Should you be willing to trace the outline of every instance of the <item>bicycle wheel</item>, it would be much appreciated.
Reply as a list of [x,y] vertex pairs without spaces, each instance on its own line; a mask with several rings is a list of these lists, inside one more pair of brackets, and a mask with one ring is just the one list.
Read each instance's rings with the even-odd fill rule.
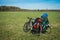
[[50,27],[46,30],[49,35],[51,32],[51,27]]
[[28,32],[30,29],[29,23],[28,22],[24,24],[23,29],[24,32]]

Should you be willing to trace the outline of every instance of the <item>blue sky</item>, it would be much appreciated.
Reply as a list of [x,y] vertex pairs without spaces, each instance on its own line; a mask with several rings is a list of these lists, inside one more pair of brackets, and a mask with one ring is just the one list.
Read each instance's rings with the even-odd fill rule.
[[5,6],[3,5],[10,6],[15,6],[26,9],[41,9],[39,10],[44,9],[59,9],[60,11],[60,0],[0,0],[0,6]]

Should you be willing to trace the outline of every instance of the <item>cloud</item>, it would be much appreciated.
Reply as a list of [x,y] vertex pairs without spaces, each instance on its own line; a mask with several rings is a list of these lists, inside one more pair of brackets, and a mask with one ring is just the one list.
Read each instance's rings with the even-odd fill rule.
[[20,4],[19,7],[26,9],[60,9],[60,4],[50,4],[42,3],[38,4],[40,3],[36,3],[32,4],[31,3],[27,4]]

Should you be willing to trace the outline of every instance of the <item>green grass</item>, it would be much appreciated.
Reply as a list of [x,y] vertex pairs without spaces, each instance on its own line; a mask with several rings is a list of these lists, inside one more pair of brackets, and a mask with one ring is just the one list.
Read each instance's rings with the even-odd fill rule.
[[[38,36],[36,35],[32,35],[30,32],[26,33],[23,31],[23,27],[24,23],[28,21],[27,17],[31,17],[34,18],[40,17],[42,14],[43,13],[45,12],[0,12],[0,40],[37,40],[38,38]],[[49,34],[41,34],[39,38],[39,40],[60,40],[60,12],[47,12],[49,16],[48,18],[50,22],[52,28],[52,32]]]

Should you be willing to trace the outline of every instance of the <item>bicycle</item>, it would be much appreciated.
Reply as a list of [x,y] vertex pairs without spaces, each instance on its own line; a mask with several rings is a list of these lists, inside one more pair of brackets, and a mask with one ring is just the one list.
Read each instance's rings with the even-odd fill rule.
[[[35,20],[34,18],[29,18],[29,17],[27,17],[30,20],[24,24],[23,28],[24,32],[27,32],[32,30],[33,25]],[[43,27],[41,31],[41,28],[40,28],[40,33],[42,33],[43,30],[47,30],[47,33],[51,33],[51,27],[48,27],[47,29],[44,29]],[[43,25],[44,27],[45,25]],[[41,26],[40,26],[41,27]]]

